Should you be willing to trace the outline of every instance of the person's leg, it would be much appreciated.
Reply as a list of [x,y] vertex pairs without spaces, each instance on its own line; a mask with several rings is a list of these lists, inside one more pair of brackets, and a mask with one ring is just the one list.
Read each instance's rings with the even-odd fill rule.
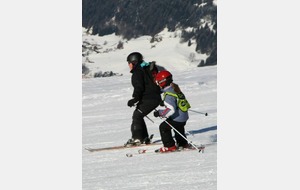
[[[169,123],[178,131],[177,133],[175,130],[174,133],[175,131],[175,139],[178,147],[181,146],[185,147],[186,145],[187,147],[188,143],[186,139],[185,131],[185,128],[186,122],[182,122],[170,121]],[[185,138],[184,138],[180,135],[183,135]],[[178,133],[179,132],[180,133],[179,135]]]
[[146,126],[144,119],[143,120],[144,115],[137,110],[136,109],[133,113],[132,120],[131,128],[132,136],[133,139],[138,139],[142,142],[145,137],[143,136],[147,135],[148,137],[148,134]]
[[173,140],[171,128],[166,122],[162,122],[159,127],[161,138],[161,139],[163,143],[164,147],[171,147],[175,145],[175,141]]
[[[151,112],[159,105],[160,101],[154,100],[144,100],[138,104],[137,109],[138,109],[141,111],[135,110],[138,111],[143,117],[147,115]],[[146,119],[144,117],[143,120],[139,122],[141,126],[140,127],[142,136],[141,134],[142,141],[150,137],[149,136],[146,124],[144,120]]]

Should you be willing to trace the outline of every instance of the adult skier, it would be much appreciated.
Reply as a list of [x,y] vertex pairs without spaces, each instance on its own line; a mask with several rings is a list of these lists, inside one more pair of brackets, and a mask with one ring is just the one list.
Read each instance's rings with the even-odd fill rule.
[[129,100],[127,104],[130,107],[136,106],[134,112],[133,112],[131,128],[132,137],[125,143],[125,146],[137,146],[141,144],[149,144],[150,142],[149,136],[146,124],[143,118],[152,111],[158,106],[161,101],[161,95],[160,89],[155,83],[155,78],[154,78],[158,71],[157,67],[155,66],[155,62],[145,62],[141,53],[137,52],[132,52],[127,56],[127,60],[130,71],[132,74],[131,78],[131,82],[133,89],[132,99]]

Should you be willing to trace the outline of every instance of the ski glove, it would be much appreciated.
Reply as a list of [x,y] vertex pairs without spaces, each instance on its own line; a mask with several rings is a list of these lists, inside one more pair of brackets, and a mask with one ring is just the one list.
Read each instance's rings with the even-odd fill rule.
[[137,101],[138,103],[138,100],[134,98],[130,100],[129,100],[127,104],[130,108],[131,107],[134,106]]
[[159,117],[160,115],[159,116],[159,111],[154,111],[153,115],[154,113],[154,117]]
[[164,101],[161,101],[159,105],[162,106],[164,106]]

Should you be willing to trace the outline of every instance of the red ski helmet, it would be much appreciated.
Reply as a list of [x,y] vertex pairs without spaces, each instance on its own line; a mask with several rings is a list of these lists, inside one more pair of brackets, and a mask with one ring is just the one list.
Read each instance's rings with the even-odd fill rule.
[[157,84],[158,85],[162,88],[164,88],[166,86],[171,85],[169,84],[173,81],[172,78],[172,74],[168,71],[164,70],[162,71],[161,71],[156,75],[155,80]]

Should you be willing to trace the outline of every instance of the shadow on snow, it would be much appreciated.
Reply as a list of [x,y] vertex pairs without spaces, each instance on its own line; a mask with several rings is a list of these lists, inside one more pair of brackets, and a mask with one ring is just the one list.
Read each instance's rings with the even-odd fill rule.
[[217,126],[211,126],[213,127],[209,127],[197,130],[188,131],[188,133],[191,133],[189,134],[185,134],[187,135],[191,135],[207,132],[208,131],[217,130]]

